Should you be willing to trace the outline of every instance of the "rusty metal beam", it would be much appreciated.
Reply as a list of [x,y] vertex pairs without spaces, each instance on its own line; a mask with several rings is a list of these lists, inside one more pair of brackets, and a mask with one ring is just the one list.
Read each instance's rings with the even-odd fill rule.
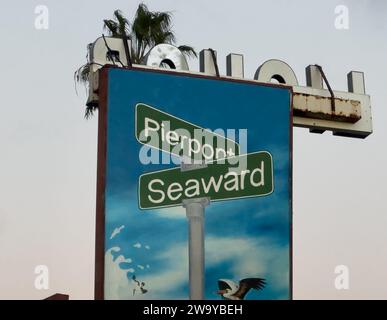
[[334,91],[336,109],[334,113],[331,110],[331,96],[328,90],[319,88],[297,86],[293,86],[293,107],[294,112],[293,123],[295,127],[309,128],[311,133],[322,133],[326,131],[331,131],[334,135],[357,138],[365,138],[372,133],[372,121],[370,96],[366,94],[341,91]]
[[327,97],[295,92],[293,95],[293,108],[294,116],[317,119],[336,121],[342,122],[355,123],[361,119],[361,102],[359,101],[348,99],[334,98],[335,104],[335,110],[331,109],[332,97]]

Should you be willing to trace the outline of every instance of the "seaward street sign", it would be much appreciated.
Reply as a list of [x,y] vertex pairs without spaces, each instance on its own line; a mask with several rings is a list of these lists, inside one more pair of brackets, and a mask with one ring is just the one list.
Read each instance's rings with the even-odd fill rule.
[[144,209],[158,208],[181,205],[183,200],[207,197],[211,201],[229,200],[233,199],[253,197],[267,195],[273,192],[274,188],[273,179],[273,163],[271,154],[265,151],[236,156],[229,159],[223,159],[209,163],[206,167],[193,170],[182,171],[180,167],[153,172],[144,174],[139,177],[138,192],[139,202],[139,208]]

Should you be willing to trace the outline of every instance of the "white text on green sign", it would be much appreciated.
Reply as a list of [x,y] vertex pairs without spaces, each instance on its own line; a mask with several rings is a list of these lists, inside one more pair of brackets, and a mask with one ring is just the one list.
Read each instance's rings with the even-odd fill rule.
[[142,103],[136,104],[136,127],[135,132],[137,140],[143,144],[172,154],[183,158],[185,162],[193,160],[199,162],[216,160],[234,156],[239,154],[239,145],[232,140],[227,138],[208,129],[204,129],[198,126],[178,118]]
[[[189,199],[205,197],[209,197],[211,201],[216,201],[241,198],[254,197],[267,195],[273,192],[274,188],[273,175],[273,161],[270,153],[263,151],[234,157],[232,164],[222,161],[214,161],[203,168],[187,171],[181,171],[181,167],[154,172],[141,175],[139,179],[139,208],[146,209],[180,205],[184,199]],[[237,163],[245,163],[241,167]]]

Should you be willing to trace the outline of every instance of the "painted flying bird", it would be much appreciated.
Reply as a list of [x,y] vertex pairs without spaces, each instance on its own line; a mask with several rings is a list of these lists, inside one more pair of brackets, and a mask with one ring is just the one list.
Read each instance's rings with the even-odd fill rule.
[[259,278],[247,278],[239,281],[239,285],[233,281],[226,279],[218,279],[218,285],[219,289],[216,293],[222,296],[222,298],[229,300],[243,300],[245,296],[249,291],[251,289],[260,290],[264,288],[266,284],[265,279]]
[[122,229],[126,228],[124,227],[126,226],[122,225],[119,227],[115,228],[110,237],[110,239],[112,239],[122,231]]

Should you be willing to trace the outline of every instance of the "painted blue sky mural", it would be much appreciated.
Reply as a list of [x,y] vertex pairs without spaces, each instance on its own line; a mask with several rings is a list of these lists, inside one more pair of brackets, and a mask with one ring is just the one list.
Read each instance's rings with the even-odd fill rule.
[[165,165],[157,164],[143,165],[139,160],[139,151],[142,146],[135,138],[134,120],[135,104],[144,103],[202,127],[212,129],[247,129],[247,152],[269,151],[273,157],[274,173],[274,192],[268,196],[212,203],[205,210],[205,299],[221,299],[216,293],[218,279],[230,279],[236,281],[244,278],[255,277],[266,278],[267,286],[261,291],[251,290],[244,299],[288,299],[290,294],[289,278],[290,262],[291,185],[290,154],[291,150],[290,123],[290,93],[288,89],[254,84],[138,70],[126,70],[111,68],[108,73],[108,103],[107,152],[105,202],[106,229],[105,240],[105,299],[189,299],[188,268],[188,224],[184,209],[180,207],[146,210],[139,210],[137,195],[138,178],[141,174],[158,170],[176,167],[173,163]]

